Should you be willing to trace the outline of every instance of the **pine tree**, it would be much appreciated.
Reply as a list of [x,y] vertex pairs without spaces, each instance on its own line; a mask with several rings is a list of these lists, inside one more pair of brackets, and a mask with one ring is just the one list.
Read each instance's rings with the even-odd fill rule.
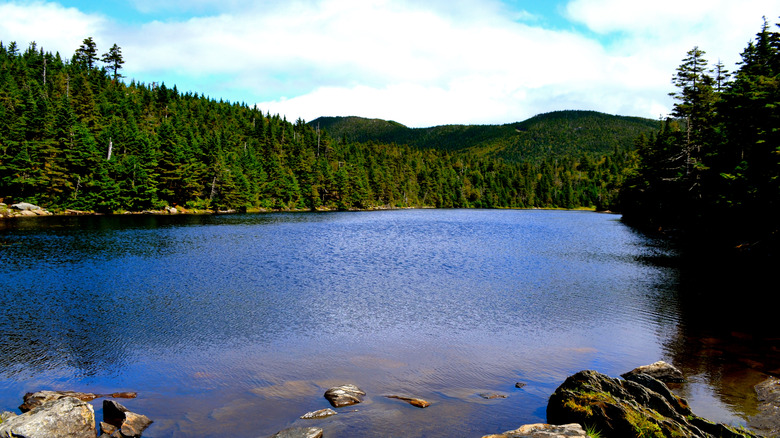
[[77,62],[82,64],[91,70],[95,67],[95,64],[98,59],[97,52],[97,47],[92,37],[87,37],[89,38],[84,39],[82,44],[76,51],[74,57]]
[[102,56],[101,61],[107,64],[110,71],[112,71],[113,77],[115,81],[119,78],[124,77],[118,73],[124,63],[124,60],[121,52],[121,48],[117,44],[113,44],[109,51]]

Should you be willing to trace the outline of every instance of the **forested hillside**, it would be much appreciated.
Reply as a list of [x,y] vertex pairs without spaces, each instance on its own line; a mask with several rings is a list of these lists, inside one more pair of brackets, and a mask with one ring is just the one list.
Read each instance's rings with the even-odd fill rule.
[[766,21],[757,36],[743,51],[739,69],[733,75],[719,63],[711,66],[705,58],[705,52],[697,47],[688,52],[675,74],[673,81],[677,88],[674,115],[656,135],[640,138],[638,152],[642,161],[634,177],[626,184],[621,196],[625,221],[652,228],[675,229],[716,242],[728,242],[732,247],[777,249],[780,224],[780,33],[771,31]]
[[635,154],[621,147],[602,154],[562,154],[531,160],[509,161],[480,150],[470,151],[456,145],[459,138],[464,142],[473,137],[462,133],[448,137],[454,143],[444,150],[380,141],[358,142],[348,138],[332,138],[323,130],[299,120],[291,122],[242,103],[225,102],[157,83],[145,84],[122,78],[122,50],[116,44],[101,56],[92,39],[88,37],[69,60],[45,51],[33,42],[23,51],[13,42],[0,45],[0,197],[4,203],[27,201],[54,211],[69,209],[105,212],[140,211],[172,206],[203,209],[337,209],[422,206],[447,207],[610,207],[627,170],[635,164]]
[[468,150],[473,153],[493,157],[499,157],[514,162],[539,162],[551,157],[558,157],[587,155],[600,156],[618,150],[628,151],[632,149],[636,138],[641,134],[649,134],[658,130],[660,126],[659,121],[634,117],[616,116],[590,111],[558,111],[539,115],[522,122],[502,125],[448,125],[425,128],[409,128],[396,122],[356,117],[321,117],[310,122],[312,126],[326,130],[335,138],[345,138],[349,141],[371,141],[411,145],[421,148],[431,148],[447,150]]

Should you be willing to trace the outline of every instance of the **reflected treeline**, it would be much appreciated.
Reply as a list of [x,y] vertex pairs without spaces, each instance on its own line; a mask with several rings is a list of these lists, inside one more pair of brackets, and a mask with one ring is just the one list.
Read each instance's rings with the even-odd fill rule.
[[[680,321],[677,330],[664,346],[673,363],[688,376],[695,376],[707,382],[721,401],[734,409],[736,414],[745,419],[756,414],[756,397],[753,387],[770,375],[780,376],[780,327],[777,323],[777,303],[776,283],[772,279],[774,268],[767,262],[720,257],[689,249],[684,249],[678,261],[676,291],[657,303],[660,312],[677,312]],[[684,397],[688,389],[684,384],[679,390]],[[678,308],[669,309],[670,302]]]

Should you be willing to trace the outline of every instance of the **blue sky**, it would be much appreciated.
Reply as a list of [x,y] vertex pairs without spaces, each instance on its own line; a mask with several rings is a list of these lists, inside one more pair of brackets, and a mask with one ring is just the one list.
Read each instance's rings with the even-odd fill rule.
[[776,0],[560,0],[550,1],[528,0],[191,0],[17,1],[0,1],[0,40],[26,47],[32,40],[45,49],[69,58],[85,37],[93,36],[102,54],[115,42],[123,49],[125,77],[146,83],[157,82],[216,98],[242,102],[294,119],[354,115],[394,120],[412,127],[465,123],[489,124],[512,123],[552,110],[581,109],[654,118],[666,115],[671,108],[671,77],[688,50],[698,45],[712,63],[720,59],[733,70],[741,51],[760,29],[763,15],[772,23],[780,21],[780,3]]

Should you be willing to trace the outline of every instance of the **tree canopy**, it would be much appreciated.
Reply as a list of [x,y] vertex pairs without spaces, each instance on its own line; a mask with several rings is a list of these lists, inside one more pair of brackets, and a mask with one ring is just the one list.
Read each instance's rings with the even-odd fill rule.
[[638,140],[639,168],[623,188],[621,199],[625,220],[645,226],[675,229],[717,240],[725,239],[733,246],[777,248],[777,235],[780,222],[780,33],[771,31],[766,20],[760,31],[743,52],[738,70],[732,76],[719,61],[714,67],[710,67],[704,52],[697,47],[688,52],[672,81],[679,91],[672,94],[676,99],[673,115],[658,133]]

